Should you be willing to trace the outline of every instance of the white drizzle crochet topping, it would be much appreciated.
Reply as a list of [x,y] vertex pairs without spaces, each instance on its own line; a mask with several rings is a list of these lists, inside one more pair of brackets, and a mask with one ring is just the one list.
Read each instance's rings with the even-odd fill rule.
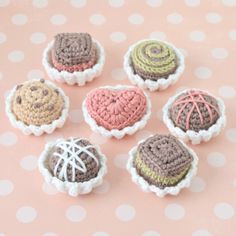
[[[75,171],[76,169],[86,174],[87,170],[87,169],[84,163],[81,159],[79,155],[82,153],[85,153],[93,159],[94,159],[98,167],[99,164],[97,159],[94,155],[94,154],[87,149],[92,148],[96,148],[92,145],[84,146],[84,147],[79,145],[78,142],[83,140],[84,139],[79,139],[69,138],[69,139],[65,141],[61,141],[55,146],[59,148],[64,152],[62,153],[54,153],[54,156],[60,157],[54,169],[54,175],[56,176],[59,167],[62,161],[63,161],[63,165],[59,174],[59,178],[62,179],[64,178],[67,182],[68,180],[67,171],[67,167],[70,165],[72,168],[72,181],[75,181]],[[76,160],[77,161],[79,165],[76,164]]]

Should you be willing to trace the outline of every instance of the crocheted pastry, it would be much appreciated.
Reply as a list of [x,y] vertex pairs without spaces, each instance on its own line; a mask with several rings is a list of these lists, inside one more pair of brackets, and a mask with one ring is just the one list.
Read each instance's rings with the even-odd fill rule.
[[88,113],[95,121],[98,126],[102,126],[107,130],[121,130],[125,128],[133,125],[141,119],[147,111],[147,101],[145,96],[142,90],[138,88],[132,88],[117,90],[108,89],[104,88],[99,88],[90,92],[87,96],[85,105]]
[[34,81],[23,84],[18,85],[12,99],[12,113],[15,115],[16,119],[22,121],[24,124],[29,125],[41,126],[42,125],[50,124],[61,116],[64,105],[64,100],[62,96],[58,90],[48,84],[42,79],[39,81]]
[[99,155],[96,149],[89,141],[85,139],[74,138],[70,138],[66,140],[62,140],[56,144],[52,150],[50,155],[48,158],[48,165],[51,172],[54,176],[63,181],[76,182],[84,182],[94,178],[97,176],[100,166],[99,159]]
[[208,94],[202,91],[198,90],[190,90],[185,92],[178,96],[172,105],[170,111],[170,117],[175,125],[180,128],[184,131],[193,130],[197,132],[201,130],[206,130],[214,124],[215,124],[218,119],[220,114],[218,104],[216,99]]
[[133,161],[136,169],[137,173],[145,179],[150,185],[154,185],[161,189],[168,187],[177,185],[186,175],[190,169],[193,158],[186,147],[172,135],[160,135],[158,134],[147,139],[139,145],[137,151],[136,156]]
[[55,68],[59,71],[66,71],[70,72],[79,71],[83,71],[87,69],[92,67],[96,64],[98,55],[96,46],[93,42],[91,36],[87,33],[59,33],[55,37],[54,45],[52,51],[52,62]]
[[174,73],[178,65],[177,55],[173,49],[165,43],[154,40],[147,40],[141,42],[135,47],[131,53],[131,59],[133,67],[134,72],[144,79],[145,81],[146,79],[156,81],[161,78],[167,78],[170,74]]

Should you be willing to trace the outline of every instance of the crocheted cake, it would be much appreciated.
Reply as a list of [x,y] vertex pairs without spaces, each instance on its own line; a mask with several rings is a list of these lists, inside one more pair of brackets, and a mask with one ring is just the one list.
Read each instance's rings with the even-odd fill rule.
[[174,124],[176,126],[183,130],[183,131],[192,130],[197,132],[201,130],[206,130],[210,128],[214,124],[215,124],[218,119],[220,114],[218,104],[216,99],[210,95],[203,91],[197,90],[190,90],[185,92],[178,96],[172,105],[170,111],[170,117]]
[[154,40],[148,40],[141,42],[135,47],[131,53],[131,59],[134,72],[140,76],[144,80],[149,80],[156,81],[161,78],[165,78],[167,79],[169,75],[174,73],[178,66],[178,61],[177,56],[174,50],[168,45],[162,42]]
[[157,134],[157,135],[150,137],[143,142],[139,145],[137,151],[136,156],[133,161],[133,166],[134,165],[139,176],[142,176],[150,185],[154,185],[161,189],[172,186],[176,186],[186,175],[190,169],[193,158],[186,147],[172,135],[163,135]]
[[12,99],[12,113],[15,115],[16,119],[22,121],[24,124],[29,125],[41,126],[42,125],[50,124],[61,116],[64,105],[64,100],[62,96],[57,89],[53,88],[49,84],[45,83],[44,79],[37,81],[33,81],[18,85]]
[[99,88],[92,91],[88,94],[86,98],[85,105],[87,111],[90,117],[95,121],[98,126],[101,126],[110,131],[113,130],[121,130],[125,128],[133,125],[137,122],[141,120],[147,111],[147,100],[142,90],[138,88],[134,87],[130,87],[125,89],[117,89]]
[[48,158],[48,166],[50,171],[52,175],[56,177],[62,181],[77,182],[85,182],[90,180],[96,177],[100,168],[99,155],[97,150],[88,140],[81,138],[70,138],[66,140],[62,140],[55,145],[52,149],[50,154]]
[[70,72],[79,71],[83,71],[87,69],[92,67],[96,64],[98,55],[96,46],[93,42],[91,36],[87,33],[60,33],[55,36],[53,49],[52,50],[52,62],[55,68],[59,71],[66,71]]

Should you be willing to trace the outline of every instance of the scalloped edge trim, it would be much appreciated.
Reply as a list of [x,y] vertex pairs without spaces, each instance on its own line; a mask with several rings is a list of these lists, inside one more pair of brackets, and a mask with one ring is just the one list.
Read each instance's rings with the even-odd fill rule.
[[[225,105],[224,104],[223,100],[217,97],[216,97],[207,91],[199,89],[194,88],[192,89],[188,89],[184,90],[169,98],[169,99],[165,105],[162,110],[163,112],[163,121],[171,133],[185,142],[191,141],[191,143],[195,145],[200,143],[209,141],[212,138],[218,135],[223,130],[226,125]],[[170,117],[169,111],[173,103],[177,97],[183,93],[184,93],[190,90],[200,90],[208,94],[216,99],[219,107],[220,112],[220,116],[215,124],[211,126],[208,130],[201,130],[198,132],[191,130],[187,130],[189,131],[185,132],[183,130],[176,126],[174,124]]]
[[66,83],[70,85],[74,85],[83,86],[87,83],[85,82],[90,82],[95,78],[101,75],[104,66],[105,60],[105,52],[103,48],[100,43],[96,40],[92,39],[96,46],[99,52],[99,55],[97,63],[91,68],[85,70],[81,72],[77,71],[73,72],[73,73],[66,71],[59,71],[55,68],[53,66],[51,62],[51,48],[53,47],[54,41],[54,40],[50,42],[46,48],[43,53],[43,56],[42,63],[48,75],[51,79],[61,83]]
[[[50,134],[57,128],[61,128],[64,124],[68,116],[69,108],[69,99],[65,94],[63,90],[52,83],[52,82],[45,80],[45,83],[51,87],[57,89],[64,100],[64,108],[63,108],[61,116],[56,120],[55,120],[50,124],[38,126],[32,125],[27,125],[25,124],[21,121],[16,119],[16,117],[12,111],[11,107],[12,101],[12,99],[16,90],[17,85],[12,89],[6,99],[6,107],[5,111],[7,116],[9,119],[12,126],[21,130],[25,135],[29,135],[32,134],[36,136],[40,136],[44,133]],[[32,80],[24,82],[23,84],[30,83],[33,81],[40,81],[37,79],[32,79]]]
[[102,184],[104,175],[107,173],[106,160],[106,159],[105,155],[101,153],[100,147],[96,145],[95,147],[99,155],[99,159],[101,167],[100,168],[98,174],[95,178],[93,178],[88,181],[79,183],[80,182],[74,183],[76,182],[63,181],[52,175],[48,169],[46,163],[48,156],[48,155],[51,150],[59,141],[64,140],[64,139],[60,138],[62,139],[57,139],[56,141],[47,143],[44,150],[41,154],[38,161],[38,167],[40,172],[44,178],[46,183],[53,185],[60,192],[64,192],[70,195],[71,196],[76,197],[79,195],[87,194],[91,192],[93,188],[94,188]]
[[[184,59],[184,55],[172,44],[166,41],[154,39],[155,38],[151,38],[149,39],[145,39],[141,40],[134,44],[129,47],[124,57],[123,67],[128,77],[132,84],[136,85],[141,88],[145,89],[149,89],[151,91],[164,90],[168,88],[171,85],[175,84],[178,80],[184,71],[185,67]],[[167,79],[165,78],[161,78],[156,81],[148,80],[150,79],[144,80],[137,74],[134,74],[133,68],[131,65],[130,55],[133,50],[135,46],[142,42],[146,41],[148,40],[153,40],[164,43],[171,47],[175,52],[178,58],[179,64],[175,72],[175,73],[169,75]]]
[[[86,105],[86,103],[87,95],[82,104],[82,108],[85,121],[90,127],[94,132],[99,133],[103,136],[109,138],[114,137],[118,139],[122,138],[126,135],[131,135],[138,131],[138,130],[143,128],[145,126],[151,115],[151,103],[149,98],[147,94],[143,91],[144,94],[146,98],[147,104],[147,109],[146,113],[142,118],[142,119],[138,121],[131,126],[126,127],[121,130],[116,129],[110,130],[106,129],[102,126],[97,125],[96,121],[91,117],[87,110]],[[133,86],[119,85],[115,85],[117,86],[103,86],[98,88],[98,89],[102,88],[103,89],[120,90],[133,88]]]
[[[168,194],[171,195],[178,195],[181,190],[181,189],[190,187],[191,181],[196,174],[197,172],[198,158],[195,152],[184,143],[180,140],[179,141],[183,144],[185,148],[187,148],[191,155],[192,155],[193,159],[190,170],[188,172],[184,179],[179,182],[176,186],[167,187],[163,189],[161,189],[154,185],[150,185],[144,178],[137,173],[136,169],[133,165],[133,161],[134,159],[139,145],[147,139],[144,139],[139,142],[137,146],[133,147],[129,152],[129,158],[127,162],[126,168],[131,175],[132,179],[132,181],[138,185],[144,192],[151,192],[155,193],[157,197],[163,197]],[[153,135],[149,136],[152,137]]]

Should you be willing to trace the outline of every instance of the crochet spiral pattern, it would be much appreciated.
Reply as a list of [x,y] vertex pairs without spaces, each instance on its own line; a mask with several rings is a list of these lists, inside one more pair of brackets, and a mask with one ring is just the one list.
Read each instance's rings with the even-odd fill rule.
[[27,82],[28,83],[18,85],[14,94],[12,102],[12,111],[17,119],[21,121],[27,125],[33,125],[40,126],[46,124],[51,124],[53,121],[58,119],[61,115],[62,111],[64,107],[64,102],[63,98],[57,89],[52,88],[52,87],[45,83],[43,79],[39,81]]
[[99,170],[100,165],[98,159],[99,154],[96,149],[88,140],[76,138],[68,138],[70,139],[60,141],[53,149],[50,156],[48,161],[49,167],[54,176],[58,178],[63,181],[78,182],[84,182],[96,177]]
[[180,128],[185,131],[189,130],[193,130],[197,132],[201,130],[206,130],[211,126],[216,123],[216,122],[219,117],[219,108],[217,102],[215,98],[202,91],[195,91],[192,90],[180,95],[173,104],[170,112],[171,118],[176,126]]
[[92,41],[92,39],[90,35],[86,33],[62,33],[56,35],[54,45],[52,52],[52,61],[55,68],[59,71],[65,70],[69,72],[79,71],[83,71],[87,69],[92,67],[97,61],[97,49],[95,45]]
[[185,176],[188,172],[190,168],[193,158],[187,149],[174,136],[170,135],[160,135],[158,134],[147,139],[139,145],[135,160],[134,161],[134,165],[139,175],[143,177],[148,183],[156,186],[162,189],[166,187],[173,186],[177,185]]
[[178,64],[177,58],[176,54],[172,48],[165,43],[154,40],[148,40],[143,42],[142,42],[135,47],[131,53],[131,59],[133,67],[135,73],[142,77],[145,81],[147,79],[151,80],[156,81],[161,78],[168,78],[168,75],[174,73],[177,68]]
[[143,117],[147,110],[147,103],[146,98],[144,94],[141,89],[137,88],[133,88],[120,90],[113,90],[100,88],[92,91],[87,95],[86,102],[86,107],[89,114],[92,118],[96,121],[97,125],[102,126],[109,131],[114,129],[121,130],[126,127],[131,126],[138,121]]

